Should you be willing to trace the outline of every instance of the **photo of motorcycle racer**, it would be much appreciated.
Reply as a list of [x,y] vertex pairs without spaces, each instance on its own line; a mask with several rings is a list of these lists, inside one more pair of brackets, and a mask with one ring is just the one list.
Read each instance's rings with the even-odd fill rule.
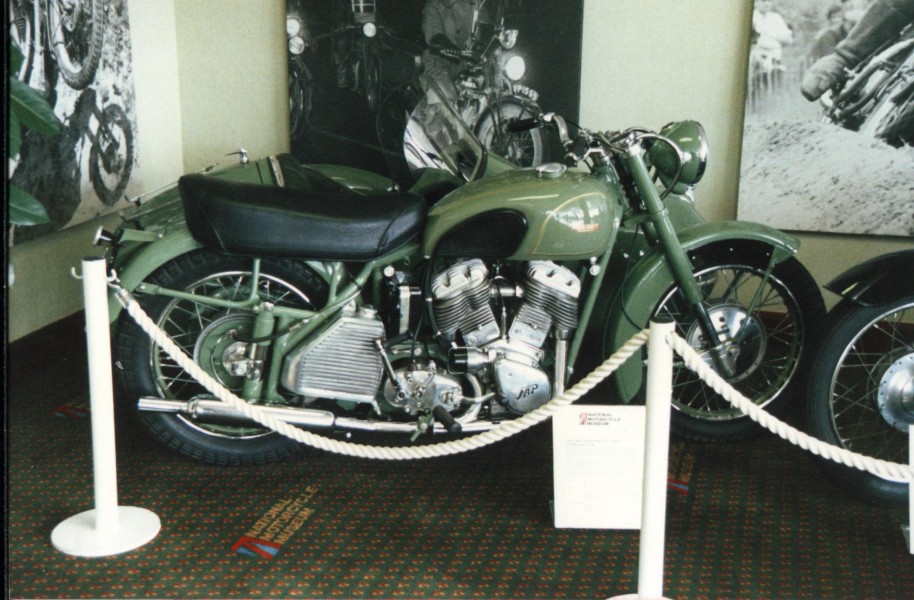
[[[753,86],[757,65],[750,60],[747,73],[747,88],[740,171],[738,217],[793,231],[890,236],[914,236],[914,204],[910,200],[911,175],[914,166],[914,0],[773,0],[756,0],[756,18],[746,23],[758,31],[759,15],[771,10],[780,14],[794,36],[791,44],[781,46],[781,85]],[[778,24],[781,18],[771,17],[771,23]]]
[[905,27],[914,21],[914,0],[875,0],[865,12],[844,40],[837,45],[832,53],[821,58],[806,71],[801,84],[801,90],[804,96],[811,101],[818,99],[844,75],[846,69],[854,67],[886,41],[896,35]]

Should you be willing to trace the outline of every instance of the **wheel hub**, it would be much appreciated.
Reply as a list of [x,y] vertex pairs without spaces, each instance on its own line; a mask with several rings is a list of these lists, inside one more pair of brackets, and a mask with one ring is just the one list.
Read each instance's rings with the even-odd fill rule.
[[[722,304],[708,308],[708,315],[718,334],[721,334],[724,350],[736,366],[736,373],[728,381],[737,382],[745,378],[755,371],[765,355],[767,347],[767,337],[764,333],[763,325],[739,304]],[[706,364],[716,369],[713,352],[707,350],[709,344],[696,321],[688,331],[687,340],[692,347],[702,351],[702,357]]]
[[213,320],[201,333],[194,348],[194,360],[226,387],[230,389],[240,389],[243,379],[251,374],[251,362],[247,355],[248,344],[239,340],[239,338],[250,338],[253,330],[253,316],[239,313],[230,313]]
[[878,407],[883,418],[888,424],[902,432],[907,432],[910,424],[914,423],[914,353],[910,353],[899,358],[888,367],[881,378],[878,389],[877,398]]

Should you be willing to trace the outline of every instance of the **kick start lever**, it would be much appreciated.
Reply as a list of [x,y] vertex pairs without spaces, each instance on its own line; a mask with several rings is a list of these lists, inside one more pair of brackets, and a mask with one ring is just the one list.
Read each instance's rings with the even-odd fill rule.
[[445,407],[439,404],[433,408],[432,413],[436,420],[443,425],[448,432],[453,433],[458,433],[462,431],[462,425],[454,419],[452,415],[447,410]]

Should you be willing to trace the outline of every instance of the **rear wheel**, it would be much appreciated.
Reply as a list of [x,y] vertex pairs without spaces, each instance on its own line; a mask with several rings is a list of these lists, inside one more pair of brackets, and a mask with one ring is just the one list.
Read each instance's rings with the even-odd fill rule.
[[[908,463],[908,430],[914,422],[914,295],[909,295],[883,306],[868,307],[846,300],[838,304],[831,313],[810,362],[815,368],[810,370],[807,396],[810,431],[817,437],[831,444],[871,457],[897,463]],[[902,505],[908,501],[909,484],[884,479],[867,472],[822,459],[818,459],[827,474],[854,494],[875,502]]]
[[[691,257],[705,307],[735,366],[734,373],[727,377],[728,382],[742,394],[769,412],[780,410],[791,398],[789,387],[797,379],[801,357],[806,352],[810,335],[824,313],[824,304],[814,280],[796,259],[791,258],[775,266],[771,273],[765,275],[770,255],[752,246],[723,244],[703,247]],[[728,402],[682,363],[674,364],[672,430],[681,436],[692,440],[709,441],[742,438],[758,430],[757,424]],[[652,318],[671,318],[676,324],[676,332],[701,354],[709,365],[716,368],[699,325],[679,286],[674,284],[663,296],[653,311]]]
[[[137,296],[148,315],[207,372],[232,391],[240,390],[245,378],[232,373],[230,362],[237,354],[237,346],[252,335],[254,314],[248,311],[221,309],[186,300],[155,296]],[[302,446],[275,432],[261,428],[198,423],[183,415],[140,411],[140,419],[149,431],[164,444],[201,461],[214,464],[256,464],[276,461],[300,453]],[[200,395],[212,396],[147,336],[129,316],[123,315],[114,340],[119,379],[130,402],[146,397],[188,400]],[[181,256],[164,265],[152,276],[151,281],[168,288],[228,300],[241,300],[251,292],[251,260],[199,250]],[[257,293],[261,299],[277,305],[313,309],[321,305],[326,298],[326,285],[309,269],[300,263],[282,260],[263,260]]]

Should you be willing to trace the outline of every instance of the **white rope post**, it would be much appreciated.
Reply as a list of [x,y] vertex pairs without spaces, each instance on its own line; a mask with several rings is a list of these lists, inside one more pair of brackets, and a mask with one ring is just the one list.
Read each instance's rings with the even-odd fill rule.
[[94,474],[95,508],[73,516],[60,523],[52,532],[51,541],[60,552],[83,557],[97,557],[123,553],[143,545],[155,537],[161,528],[159,517],[147,509],[118,506],[110,336],[108,318],[106,261],[102,257],[84,259],[82,265],[88,356],[90,405]]
[[642,511],[639,557],[638,598],[663,598],[663,579],[668,463],[672,386],[673,350],[667,342],[668,336],[674,332],[674,323],[670,321],[653,321],[650,326],[648,346],[648,361],[646,391],[646,430]]

